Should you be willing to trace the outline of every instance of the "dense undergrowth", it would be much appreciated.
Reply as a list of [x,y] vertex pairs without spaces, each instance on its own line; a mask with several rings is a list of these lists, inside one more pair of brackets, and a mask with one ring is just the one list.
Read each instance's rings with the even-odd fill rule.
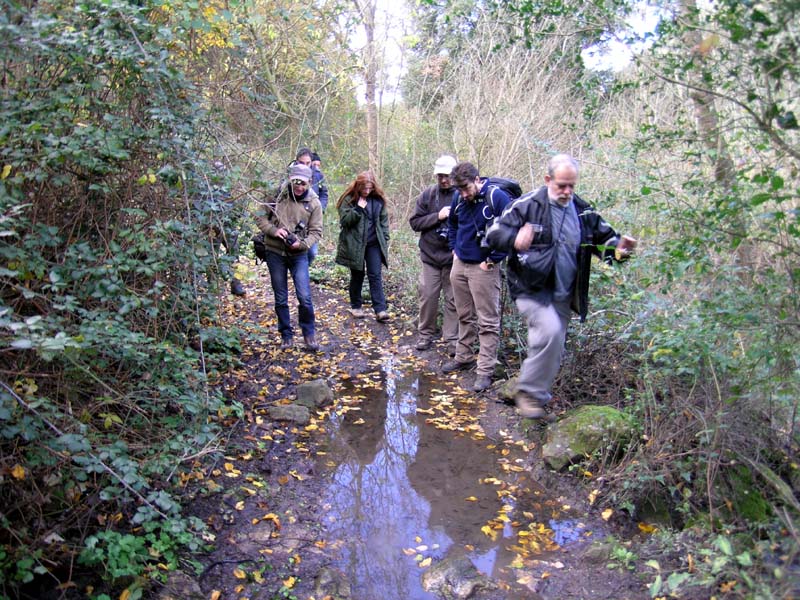
[[[105,592],[141,594],[141,577],[161,577],[204,543],[202,524],[183,517],[175,487],[185,466],[222,448],[216,422],[239,412],[214,385],[220,373],[236,362],[238,332],[219,327],[218,304],[233,258],[220,250],[228,224],[240,217],[215,190],[228,187],[239,200],[263,185],[247,165],[227,161],[225,172],[209,165],[220,159],[218,132],[224,127],[185,75],[187,29],[132,3],[40,3],[35,10],[8,2],[0,21],[3,66],[0,105],[0,597],[66,586],[88,573],[105,582]],[[598,173],[587,173],[580,185],[613,223],[643,240],[637,258],[622,268],[594,266],[591,316],[586,324],[573,324],[556,392],[559,409],[595,402],[614,404],[635,418],[639,433],[631,445],[586,458],[583,471],[592,473],[602,504],[660,525],[656,541],[679,551],[679,569],[651,563],[653,596],[702,597],[701,590],[727,597],[785,598],[797,593],[800,440],[798,434],[798,217],[793,127],[780,131],[782,153],[768,146],[776,131],[743,134],[741,161],[758,152],[725,186],[710,186],[697,141],[691,146],[686,122],[668,129],[652,114],[651,123],[629,137],[638,141],[614,148],[641,177],[614,185]],[[390,304],[401,313],[414,314],[418,271],[415,238],[400,217],[393,222],[391,266],[385,277]],[[500,375],[512,375],[524,353],[525,333],[506,297]],[[347,274],[331,262],[337,231],[334,211],[328,210],[322,251],[311,272],[317,279],[345,284]],[[612,199],[637,197],[624,207]],[[605,134],[596,134],[597,153]]]

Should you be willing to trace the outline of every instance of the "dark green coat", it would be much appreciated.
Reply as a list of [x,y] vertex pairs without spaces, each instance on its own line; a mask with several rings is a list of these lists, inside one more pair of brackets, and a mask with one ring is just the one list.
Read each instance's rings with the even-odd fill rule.
[[[366,209],[357,206],[357,199],[348,195],[338,209],[340,224],[340,231],[335,262],[348,268],[361,271],[365,270],[365,254],[369,225],[369,220]],[[381,202],[381,211],[376,224],[376,231],[383,264],[388,267],[389,222],[388,213],[385,203]]]

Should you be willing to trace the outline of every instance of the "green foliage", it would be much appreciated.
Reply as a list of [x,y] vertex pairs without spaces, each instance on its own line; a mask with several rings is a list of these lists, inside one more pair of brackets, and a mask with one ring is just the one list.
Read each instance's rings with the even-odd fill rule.
[[[9,592],[37,576],[58,571],[61,560],[71,560],[43,535],[55,530],[80,553],[80,539],[87,539],[82,565],[102,564],[108,579],[145,574],[154,560],[174,568],[179,548],[196,548],[201,524],[185,521],[169,485],[175,465],[216,442],[217,431],[211,418],[223,405],[223,398],[209,387],[209,376],[233,362],[238,343],[236,332],[220,332],[216,326],[217,294],[227,260],[217,260],[219,225],[228,219],[207,202],[195,201],[211,189],[200,146],[206,110],[166,49],[179,47],[182,30],[155,23],[154,5],[93,1],[38,4],[30,10],[10,3],[0,21],[4,74],[0,104],[0,339],[5,357],[4,371],[16,375],[0,387],[0,446],[7,475],[0,488],[0,502],[5,508],[0,537],[3,550],[0,589]],[[97,532],[62,528],[50,519],[67,511],[80,523],[116,525]],[[217,351],[214,355],[198,352],[200,338]]]

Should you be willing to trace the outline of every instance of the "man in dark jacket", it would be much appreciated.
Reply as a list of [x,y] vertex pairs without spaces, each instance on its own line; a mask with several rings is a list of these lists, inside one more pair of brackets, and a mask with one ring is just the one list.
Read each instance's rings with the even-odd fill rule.
[[485,242],[486,230],[495,218],[501,214],[511,199],[502,189],[490,184],[487,179],[480,177],[477,168],[469,162],[460,162],[451,171],[451,178],[460,195],[451,207],[448,219],[449,228],[448,241],[454,255],[451,278],[455,303],[459,321],[459,337],[454,360],[443,365],[442,372],[447,373],[469,369],[476,365],[473,350],[474,343],[479,341],[479,352],[475,380],[471,390],[478,392],[486,390],[490,385],[495,366],[500,336],[500,300],[501,280],[498,264],[506,257],[506,252],[490,248]]
[[448,344],[448,354],[453,357],[458,337],[458,319],[454,303],[450,275],[454,255],[448,245],[448,219],[451,206],[458,197],[458,193],[452,186],[450,174],[457,161],[450,155],[441,155],[434,164],[434,173],[438,183],[425,189],[416,199],[415,210],[409,220],[412,230],[420,233],[419,243],[422,265],[420,276],[420,302],[418,327],[419,337],[416,346],[416,350],[426,350],[430,347],[437,332],[437,322],[439,310],[439,297],[443,295],[442,313],[443,311],[442,340]]
[[528,353],[520,371],[515,399],[519,413],[522,417],[553,420],[543,407],[551,400],[551,386],[559,370],[571,308],[585,320],[588,309],[588,288],[592,253],[609,262],[614,258],[621,260],[628,258],[633,248],[627,245],[633,238],[624,238],[627,242],[618,246],[620,239],[617,234],[593,208],[573,193],[578,177],[578,162],[569,155],[559,154],[549,159],[544,187],[513,201],[486,234],[492,248],[509,252],[508,271],[509,289],[518,309],[528,326]]

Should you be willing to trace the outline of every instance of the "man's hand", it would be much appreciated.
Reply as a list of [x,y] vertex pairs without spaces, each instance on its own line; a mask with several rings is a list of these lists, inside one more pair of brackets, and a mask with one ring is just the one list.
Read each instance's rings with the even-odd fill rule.
[[287,229],[283,228],[280,228],[275,231],[275,237],[277,237],[282,240],[285,240],[289,233]]
[[514,242],[514,249],[520,252],[528,251],[535,236],[535,231],[531,223],[526,223],[519,229]]
[[438,213],[438,217],[439,221],[442,221],[448,218],[450,213],[450,205],[449,205],[440,209]]

